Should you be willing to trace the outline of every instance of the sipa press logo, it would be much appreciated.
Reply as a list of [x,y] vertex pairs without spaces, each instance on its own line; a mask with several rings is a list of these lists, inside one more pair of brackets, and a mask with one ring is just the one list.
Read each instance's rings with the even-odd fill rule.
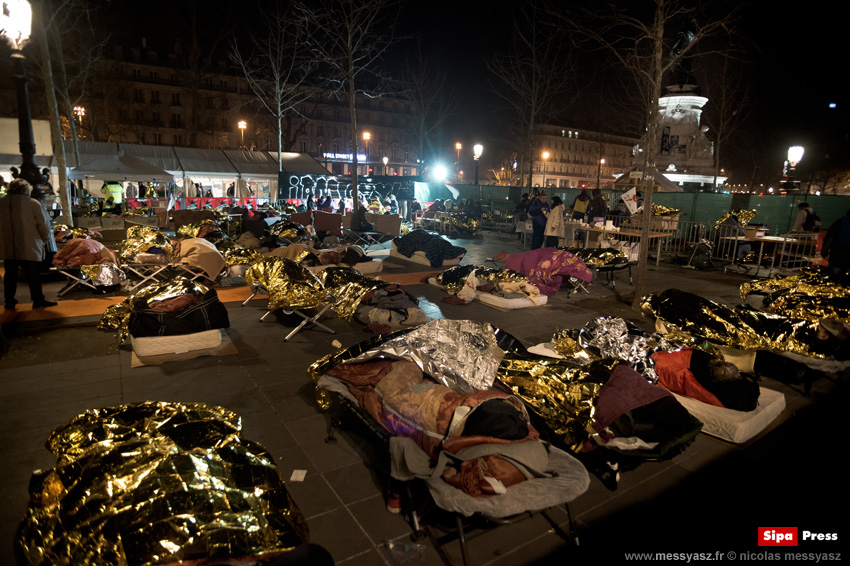
[[758,527],[758,546],[798,546],[798,527]]

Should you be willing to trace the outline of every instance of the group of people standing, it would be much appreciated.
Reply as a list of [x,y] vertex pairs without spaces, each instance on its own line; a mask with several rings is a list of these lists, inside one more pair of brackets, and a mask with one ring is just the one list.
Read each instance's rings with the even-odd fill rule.
[[[529,195],[524,193],[517,209],[523,208],[532,222],[532,234],[531,249],[537,249],[543,247],[557,247],[559,239],[566,239],[566,229],[565,220],[566,212],[565,205],[559,196],[554,196],[551,201],[551,205],[547,202],[548,198],[545,192],[536,189]],[[583,189],[573,202],[569,212],[572,220],[582,221],[595,218],[604,218],[608,213],[608,205],[599,189],[593,189],[592,194],[588,194],[587,189]]]

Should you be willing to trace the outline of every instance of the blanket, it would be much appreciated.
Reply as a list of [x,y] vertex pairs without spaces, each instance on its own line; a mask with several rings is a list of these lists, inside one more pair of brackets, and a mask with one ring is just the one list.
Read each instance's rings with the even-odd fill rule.
[[565,277],[573,277],[589,283],[592,279],[592,275],[583,260],[569,252],[553,248],[542,248],[518,254],[509,255],[505,261],[505,267],[527,276],[531,284],[535,285],[543,295],[551,296],[557,293]]

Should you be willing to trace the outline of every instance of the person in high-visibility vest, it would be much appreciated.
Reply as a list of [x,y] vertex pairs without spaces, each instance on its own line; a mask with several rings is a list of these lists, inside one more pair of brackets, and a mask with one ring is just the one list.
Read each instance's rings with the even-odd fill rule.
[[104,196],[104,200],[111,196],[115,204],[119,204],[123,202],[123,194],[124,190],[122,185],[116,181],[105,181],[101,189],[101,192]]

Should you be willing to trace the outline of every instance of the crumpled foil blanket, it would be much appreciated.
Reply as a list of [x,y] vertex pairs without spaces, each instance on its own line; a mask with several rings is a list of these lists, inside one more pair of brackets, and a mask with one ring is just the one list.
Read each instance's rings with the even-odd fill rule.
[[273,458],[258,444],[241,438],[241,418],[224,408],[196,403],[147,402],[85,411],[51,433],[46,446],[57,457],[57,467],[35,473],[30,484],[31,500],[15,542],[28,564],[48,565],[145,565],[173,563],[184,560],[245,557],[285,551],[307,541],[308,531],[304,518],[285,487]]

